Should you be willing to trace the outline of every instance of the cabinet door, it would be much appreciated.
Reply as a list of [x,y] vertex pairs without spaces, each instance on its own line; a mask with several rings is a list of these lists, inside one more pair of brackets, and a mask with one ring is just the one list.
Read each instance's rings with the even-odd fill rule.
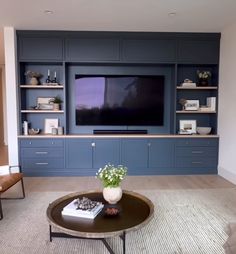
[[[126,139],[121,141],[122,142],[121,147],[122,145],[121,151],[122,149],[121,162],[123,165],[128,167],[129,173],[134,174],[138,171],[139,168],[147,168],[148,160],[148,141],[145,139]],[[145,172],[142,173],[145,174]]]
[[93,146],[92,145],[93,141],[90,139],[70,139],[66,140],[66,167],[68,168],[72,168],[77,169],[75,168],[87,169],[85,168],[91,169],[92,167],[92,150]]
[[115,164],[113,165],[118,165],[120,161],[120,144],[119,140],[102,140],[98,139],[94,141],[93,154],[93,166],[94,168],[98,168],[102,167],[108,163]]
[[181,63],[189,63],[214,64],[218,64],[219,60],[219,41],[215,39],[213,40],[205,40],[187,39],[183,39],[179,41],[178,54],[178,62]]
[[163,138],[156,140],[150,140],[149,143],[149,167],[173,167],[174,165],[174,152],[175,144],[173,139],[161,139]]
[[119,61],[119,41],[118,39],[106,38],[71,38],[66,40],[66,60],[69,61],[84,61],[88,62],[93,61]]
[[62,38],[38,37],[21,37],[19,40],[19,59],[22,60],[49,60],[62,61],[63,59],[63,42]]
[[169,39],[145,39],[147,40],[141,39],[126,39],[123,41],[122,48],[123,50],[122,55],[125,62],[149,62],[164,63],[175,62],[176,54],[176,44],[175,40]]

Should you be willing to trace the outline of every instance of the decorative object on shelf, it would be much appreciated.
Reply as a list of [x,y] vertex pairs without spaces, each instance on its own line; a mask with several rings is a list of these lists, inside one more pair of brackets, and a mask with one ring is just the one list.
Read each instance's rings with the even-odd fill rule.
[[44,132],[46,134],[52,134],[52,128],[58,128],[58,124],[59,120],[57,119],[45,119]]
[[52,101],[53,103],[53,110],[60,110],[60,105],[63,101],[59,96],[55,96],[57,97],[54,97]]
[[197,70],[198,84],[200,86],[208,86],[210,78],[211,78],[211,72],[209,71],[201,71]]
[[63,127],[62,126],[58,126],[58,135],[63,135]]
[[54,78],[52,79],[51,80],[50,73],[50,69],[48,69],[47,77],[46,82],[48,84],[58,84],[57,81],[57,74],[55,70],[54,74]]
[[182,110],[185,110],[185,105],[187,101],[187,100],[183,98],[182,97],[179,101],[179,102],[182,106]]
[[181,85],[182,87],[191,88],[196,87],[196,82],[195,84],[192,80],[188,79],[184,79],[184,81]]
[[29,122],[25,121],[23,123],[23,133],[24,135],[28,135],[28,123]]
[[58,128],[53,127],[52,130],[52,135],[57,135],[58,133]]
[[210,108],[211,111],[215,111],[216,109],[216,97],[207,97],[206,101],[207,103],[207,107]]
[[127,173],[127,167],[126,167],[122,165],[118,165],[117,167],[109,163],[108,164],[103,167],[105,168],[100,168],[96,174],[96,177],[102,181],[104,187],[103,192],[103,196],[106,201],[111,204],[115,204],[121,199],[122,195],[122,190],[120,186],[121,181],[123,180]]
[[41,73],[36,72],[28,70],[28,71],[25,72],[25,76],[29,78],[30,78],[30,84],[33,85],[38,85],[39,83],[38,79],[43,76]]
[[53,106],[54,97],[38,97],[37,100],[37,108],[35,109],[44,110],[53,110],[54,104]]
[[186,102],[184,106],[186,111],[192,111],[192,110],[194,111],[199,110],[199,100],[186,100]]
[[30,128],[28,131],[29,135],[36,135],[40,133],[40,129],[39,128],[33,129],[35,128]]
[[179,134],[196,134],[196,129],[197,123],[196,125],[196,120],[180,120],[179,123]]
[[197,133],[201,135],[206,135],[210,134],[212,128],[210,127],[197,127]]

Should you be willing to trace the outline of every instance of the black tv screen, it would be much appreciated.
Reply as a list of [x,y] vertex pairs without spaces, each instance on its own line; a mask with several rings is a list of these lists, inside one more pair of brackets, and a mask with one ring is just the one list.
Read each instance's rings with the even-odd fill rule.
[[164,108],[164,76],[85,76],[75,75],[75,81],[76,125],[116,125],[155,126],[163,126]]

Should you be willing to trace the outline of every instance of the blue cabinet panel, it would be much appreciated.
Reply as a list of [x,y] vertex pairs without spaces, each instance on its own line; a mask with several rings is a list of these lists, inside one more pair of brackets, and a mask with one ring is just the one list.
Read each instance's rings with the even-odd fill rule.
[[176,150],[176,156],[216,156],[218,151],[217,147],[206,147],[197,146],[193,147],[177,147]]
[[179,146],[218,146],[218,138],[178,138],[176,142],[176,145]]
[[92,145],[93,141],[90,139],[69,139],[67,140],[66,141],[66,167],[70,169],[71,168],[76,168],[81,169],[92,168]]
[[206,64],[218,64],[219,60],[219,41],[217,40],[211,40],[187,39],[183,39],[179,41],[178,50],[178,60],[176,60],[180,63],[187,63]]
[[155,139],[149,140],[149,167],[173,167],[174,165],[174,154],[175,144],[174,139],[164,139],[160,138],[162,139]]
[[102,167],[108,163],[115,164],[113,165],[118,165],[120,161],[120,142],[117,138],[116,140],[105,139],[99,140],[101,139],[98,139],[94,141],[93,159],[93,166],[94,168],[98,168]]
[[57,157],[64,157],[64,149],[60,148],[22,148],[21,151],[21,157],[28,158],[41,158],[46,157],[44,158]]
[[217,166],[217,157],[206,157],[196,156],[194,157],[178,157],[177,161],[176,162],[176,167],[185,167],[189,168],[189,172],[187,173],[191,174],[191,168],[196,167],[203,167],[201,168],[209,167],[216,168]]
[[124,61],[127,62],[147,62],[166,63],[175,62],[176,60],[176,41],[171,39],[144,39],[146,40],[139,38],[141,39],[124,39],[122,45],[122,56]]
[[62,61],[63,59],[63,39],[61,38],[39,37],[21,37],[19,40],[19,60],[24,60],[35,61],[39,60],[58,61]]
[[129,168],[129,173],[131,173],[134,169],[134,171],[138,169],[139,168],[147,168],[148,164],[148,143],[147,139],[126,139],[121,141],[121,163]]
[[76,61],[80,62],[83,61],[87,62],[94,61],[98,62],[109,61],[119,61],[119,40],[114,38],[70,38],[66,40],[66,60],[69,61]]
[[23,172],[25,172],[25,170],[23,169],[27,168],[32,170],[32,172],[36,169],[46,170],[53,169],[62,169],[65,167],[64,162],[64,158],[23,158],[22,160],[22,164]]

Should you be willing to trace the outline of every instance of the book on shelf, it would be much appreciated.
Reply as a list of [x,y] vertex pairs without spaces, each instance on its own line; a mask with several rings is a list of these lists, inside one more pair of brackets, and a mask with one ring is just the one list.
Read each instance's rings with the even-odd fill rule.
[[207,106],[211,111],[215,111],[216,109],[216,97],[207,97]]
[[68,216],[72,216],[82,218],[94,219],[97,216],[104,206],[101,202],[91,201],[92,202],[96,202],[96,204],[93,208],[89,209],[79,209],[78,207],[78,203],[77,199],[75,199],[66,206],[64,207],[62,211],[62,215]]
[[196,83],[190,82],[185,82],[181,84],[181,87],[189,88],[193,88],[196,87]]

